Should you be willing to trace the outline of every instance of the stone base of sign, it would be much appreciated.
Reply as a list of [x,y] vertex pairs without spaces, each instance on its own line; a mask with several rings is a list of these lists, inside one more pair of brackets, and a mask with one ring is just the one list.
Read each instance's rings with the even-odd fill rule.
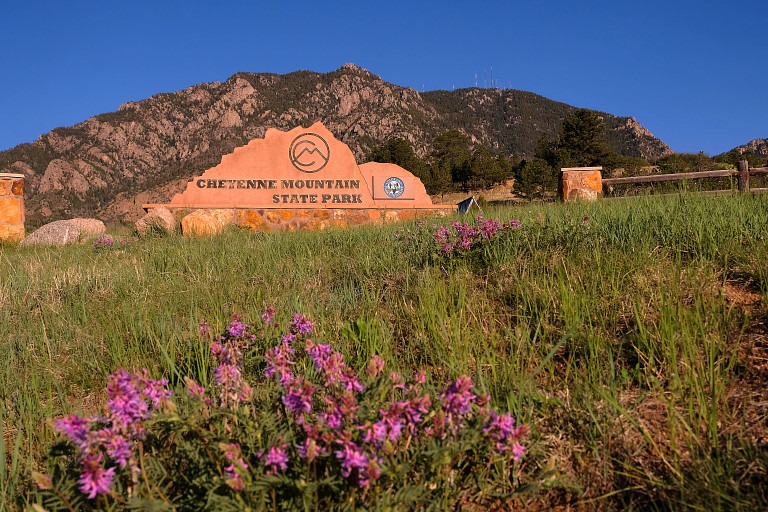
[[591,201],[598,199],[602,194],[602,179],[601,175],[602,167],[581,167],[579,168],[565,168],[561,169],[560,191],[560,198],[564,201],[584,200]]
[[333,228],[343,228],[368,224],[379,225],[422,218],[434,215],[443,216],[450,215],[454,211],[436,207],[432,209],[263,209],[238,208],[234,209],[196,209],[192,212],[188,209],[170,209],[181,222],[182,234],[186,236],[205,236],[217,234],[227,225],[233,225],[259,232],[278,231],[323,230]]
[[19,241],[23,239],[25,235],[24,225],[25,217],[23,194],[24,186],[24,175],[18,174],[14,174],[0,173],[0,241]]

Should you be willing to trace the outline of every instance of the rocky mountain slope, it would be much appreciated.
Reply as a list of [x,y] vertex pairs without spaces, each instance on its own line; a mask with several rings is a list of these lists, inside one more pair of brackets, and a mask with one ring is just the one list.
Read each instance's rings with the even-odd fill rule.
[[[459,128],[476,141],[510,154],[531,155],[543,134],[555,138],[564,117],[575,108],[528,92],[478,88],[422,93],[385,82],[379,77],[350,63],[335,71],[323,74],[304,70],[284,75],[237,73],[224,82],[205,83],[172,93],[158,94],[147,99],[122,105],[116,112],[100,114],[74,126],[55,129],[34,141],[0,153],[0,172],[24,173],[26,180],[26,207],[29,226],[59,218],[93,215],[108,221],[137,219],[142,213],[141,203],[167,201],[195,174],[218,163],[223,155],[257,137],[262,137],[269,127],[286,130],[320,120],[362,160],[372,148],[395,136],[409,140],[421,156],[429,152],[431,141],[444,130]],[[608,129],[608,145],[624,154],[654,159],[671,152],[668,146],[645,130],[635,119],[600,113]]]
[[759,158],[768,158],[768,138],[761,139],[755,139],[741,146],[734,148],[734,150],[742,154],[747,153],[754,153],[755,156]]

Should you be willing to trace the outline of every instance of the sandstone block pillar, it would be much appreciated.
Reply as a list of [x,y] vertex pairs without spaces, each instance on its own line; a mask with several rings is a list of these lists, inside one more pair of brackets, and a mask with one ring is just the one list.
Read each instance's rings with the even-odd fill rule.
[[24,175],[18,174],[0,173],[0,241],[19,241],[23,239],[25,234],[24,229],[25,214],[23,197],[24,181]]
[[562,168],[559,190],[561,200],[565,201],[584,200],[591,201],[595,200],[602,195],[602,180],[601,173],[602,167],[581,167],[577,168]]

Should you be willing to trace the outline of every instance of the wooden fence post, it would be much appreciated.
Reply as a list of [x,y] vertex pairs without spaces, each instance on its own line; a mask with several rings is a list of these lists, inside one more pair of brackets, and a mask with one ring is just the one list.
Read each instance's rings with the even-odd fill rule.
[[738,163],[739,178],[738,185],[739,192],[744,193],[750,193],[749,172],[749,164],[747,160],[743,160]]

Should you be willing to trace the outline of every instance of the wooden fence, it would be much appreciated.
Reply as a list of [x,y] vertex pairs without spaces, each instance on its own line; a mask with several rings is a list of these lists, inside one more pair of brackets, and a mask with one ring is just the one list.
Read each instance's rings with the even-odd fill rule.
[[[708,178],[733,177],[738,176],[738,188],[739,192],[768,192],[768,188],[750,188],[750,176],[764,175],[768,174],[768,167],[754,168],[750,168],[747,161],[740,161],[737,170],[718,170],[695,172],[653,175],[618,178],[607,178],[601,180],[603,188],[610,187],[621,184],[632,184],[653,183],[671,181],[679,181]],[[730,192],[729,190],[718,190],[709,192],[714,193]]]

